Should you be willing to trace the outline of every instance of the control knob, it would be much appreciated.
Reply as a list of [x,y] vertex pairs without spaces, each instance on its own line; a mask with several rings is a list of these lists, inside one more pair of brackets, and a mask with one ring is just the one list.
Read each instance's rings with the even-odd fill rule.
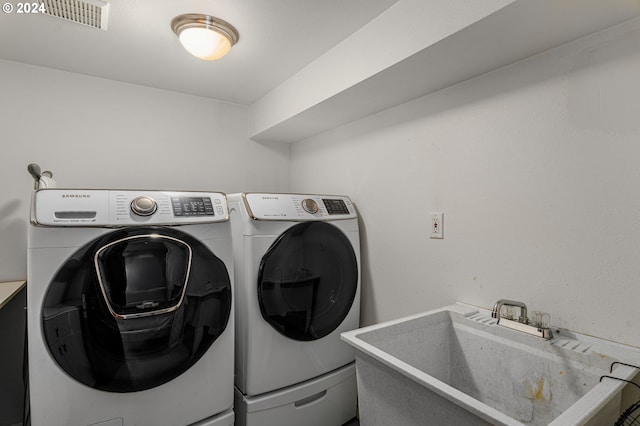
[[311,214],[315,214],[319,211],[319,207],[317,202],[315,200],[311,199],[304,199],[302,202],[302,206],[305,211]]
[[157,205],[156,201],[152,198],[147,196],[139,196],[134,199],[131,203],[131,209],[134,214],[141,216],[149,216],[155,213],[157,209]]

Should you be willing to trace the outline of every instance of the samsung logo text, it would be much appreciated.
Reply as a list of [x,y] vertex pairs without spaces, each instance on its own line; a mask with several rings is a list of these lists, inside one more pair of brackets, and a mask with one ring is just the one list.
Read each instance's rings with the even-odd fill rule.
[[89,194],[62,194],[62,198],[89,198],[92,196]]

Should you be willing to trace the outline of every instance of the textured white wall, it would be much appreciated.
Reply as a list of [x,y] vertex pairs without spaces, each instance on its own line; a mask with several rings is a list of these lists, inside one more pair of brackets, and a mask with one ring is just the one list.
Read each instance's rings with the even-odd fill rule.
[[[363,228],[363,321],[367,324],[418,312],[458,300],[488,308],[500,297],[524,301],[532,309],[549,311],[555,325],[640,347],[638,300],[640,296],[640,43],[640,20],[634,20],[313,138],[292,145],[292,191],[350,194],[360,210]],[[429,212],[444,211],[444,240],[429,240]]]
[[263,146],[246,138],[247,112],[245,107],[218,102],[208,99],[0,60],[0,122],[2,126],[2,152],[0,159],[0,281],[26,278],[26,241],[30,194],[34,184],[26,169],[28,163],[34,162],[53,172],[60,187],[143,189],[238,191],[286,191],[289,187],[289,146]]

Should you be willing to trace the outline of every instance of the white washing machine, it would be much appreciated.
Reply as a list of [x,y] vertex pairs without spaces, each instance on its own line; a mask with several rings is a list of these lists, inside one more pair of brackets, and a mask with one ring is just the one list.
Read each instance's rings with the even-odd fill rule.
[[235,399],[236,424],[240,426],[341,425],[356,415],[355,355],[351,348],[340,340],[340,333],[358,328],[360,311],[360,248],[357,215],[351,200],[347,196],[259,193],[228,195],[234,245],[236,326]]
[[234,321],[232,295],[232,244],[226,197],[223,193],[110,190],[45,189],[34,192],[29,233],[27,301],[29,386],[31,422],[32,426],[108,426],[179,425],[233,426],[233,353]]

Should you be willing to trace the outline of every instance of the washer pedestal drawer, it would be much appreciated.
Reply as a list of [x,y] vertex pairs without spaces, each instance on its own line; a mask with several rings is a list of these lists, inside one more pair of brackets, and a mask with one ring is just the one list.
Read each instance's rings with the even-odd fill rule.
[[236,426],[295,426],[303,424],[307,426],[340,426],[352,419],[356,416],[357,404],[357,392],[355,362],[324,375],[299,384],[257,396],[243,396],[236,388],[235,395]]

